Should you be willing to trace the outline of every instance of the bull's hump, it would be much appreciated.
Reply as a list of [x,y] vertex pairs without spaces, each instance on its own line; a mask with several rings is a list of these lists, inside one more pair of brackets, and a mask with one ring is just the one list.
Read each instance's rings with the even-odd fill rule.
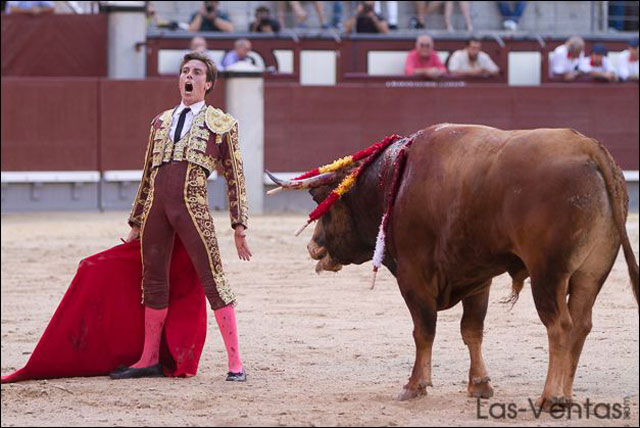
[[436,125],[433,131],[436,132],[446,128],[448,128],[454,125],[455,124],[447,123],[444,123]]
[[471,127],[481,129],[491,130],[496,129],[491,127],[483,125],[471,124],[463,124],[447,123],[443,123],[441,124],[435,125],[433,131],[436,132],[446,129],[454,127]]

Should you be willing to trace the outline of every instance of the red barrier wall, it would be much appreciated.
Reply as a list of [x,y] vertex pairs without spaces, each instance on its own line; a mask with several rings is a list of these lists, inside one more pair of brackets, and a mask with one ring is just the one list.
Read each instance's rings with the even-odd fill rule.
[[537,87],[510,87],[502,85],[482,85],[463,87],[436,87],[388,88],[381,84],[356,84],[331,87],[310,87],[281,83],[269,83],[265,88],[265,167],[273,171],[291,172],[307,170],[359,150],[392,134],[408,135],[425,127],[442,122],[483,124],[504,129],[522,129],[544,127],[570,127],[599,140],[609,149],[623,169],[638,170],[638,85],[559,84]]
[[[288,83],[266,82],[265,87],[265,167],[273,171],[290,172],[306,170],[363,148],[393,133],[407,135],[427,126],[441,122],[474,123],[509,129],[548,127],[571,127],[602,142],[612,153],[623,169],[638,170],[638,105],[639,87],[632,84],[555,84],[537,87],[514,87],[478,84],[465,87],[387,87],[380,83],[344,84],[332,87],[314,87]],[[99,79],[2,78],[2,171],[141,169],[150,121],[158,113],[180,102],[176,78],[132,81]],[[207,103],[224,109],[224,83],[221,78]]]
[[3,15],[1,21],[2,76],[107,76],[107,14],[85,15],[49,15],[41,16],[19,15]]
[[[172,78],[129,81],[113,80],[103,80],[100,85],[101,137],[101,145],[100,149],[102,170],[123,169],[142,169],[145,152],[149,136],[150,122],[158,114],[180,103],[178,81],[176,77]],[[225,82],[221,79],[216,82],[215,89],[205,99],[207,104],[224,109]]]
[[3,171],[47,170],[99,170],[98,157],[97,98],[99,82],[95,79],[57,79],[53,78],[23,79],[2,78],[1,163]]
[[[84,78],[2,78],[2,171],[8,171],[141,169],[148,140],[150,122],[157,114],[178,104],[180,100],[177,78],[140,80],[131,81]],[[225,86],[224,79],[219,79],[213,92],[206,97],[206,103],[224,109]]]

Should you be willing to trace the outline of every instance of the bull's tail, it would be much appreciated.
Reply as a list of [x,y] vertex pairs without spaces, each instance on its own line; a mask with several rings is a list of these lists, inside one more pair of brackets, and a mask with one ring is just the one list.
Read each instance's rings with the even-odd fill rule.
[[615,224],[619,234],[631,282],[633,292],[640,307],[639,294],[639,269],[626,229],[626,219],[628,211],[628,194],[626,188],[626,183],[622,172],[606,148],[597,140],[591,139],[596,145],[597,149],[593,154],[593,159],[603,176],[609,197],[613,213]]

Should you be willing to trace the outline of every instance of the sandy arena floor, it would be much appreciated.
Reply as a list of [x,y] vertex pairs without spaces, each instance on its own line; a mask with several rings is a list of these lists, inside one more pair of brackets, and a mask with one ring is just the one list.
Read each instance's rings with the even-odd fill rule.
[[[188,379],[158,379],[112,381],[105,377],[63,379],[2,385],[2,426],[213,425],[345,425],[394,426],[527,424],[532,425],[599,425],[638,426],[639,369],[638,344],[639,333],[638,310],[630,286],[623,257],[619,258],[595,305],[593,328],[582,354],[574,389],[577,399],[614,404],[627,402],[630,419],[562,419],[558,421],[546,413],[537,420],[529,408],[512,419],[478,419],[476,400],[465,396],[469,357],[459,333],[461,306],[440,313],[434,352],[433,386],[427,396],[407,403],[393,400],[407,380],[415,357],[411,319],[392,276],[384,269],[373,292],[369,290],[371,265],[349,266],[336,274],[317,275],[305,248],[312,228],[296,239],[292,233],[304,222],[304,216],[266,216],[252,219],[248,239],[255,258],[249,263],[238,261],[226,213],[214,213],[227,275],[239,298],[238,315],[241,349],[249,377],[246,384],[225,383],[226,355],[214,318],[209,316],[207,338],[198,375]],[[7,374],[25,363],[66,290],[80,259],[117,244],[126,235],[125,212],[116,213],[3,215],[1,240],[2,374]],[[498,416],[501,404],[515,403],[524,408],[541,393],[547,369],[547,334],[537,315],[528,285],[512,312],[498,301],[509,293],[510,279],[503,275],[494,281],[484,340],[484,354],[495,390],[495,397],[482,403],[479,415],[488,417],[490,405]],[[634,247],[638,248],[638,215],[628,221]]]

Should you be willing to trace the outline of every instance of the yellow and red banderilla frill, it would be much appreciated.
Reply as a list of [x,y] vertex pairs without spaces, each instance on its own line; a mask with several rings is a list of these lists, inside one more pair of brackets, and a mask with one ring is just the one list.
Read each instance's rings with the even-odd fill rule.
[[[314,180],[313,176],[323,180],[327,177],[319,177],[324,174],[328,176],[332,173],[347,167],[360,160],[364,160],[360,166],[348,174],[334,190],[310,213],[307,222],[295,232],[296,237],[312,222],[320,218],[329,211],[333,204],[337,201],[353,187],[359,176],[378,156],[383,151],[390,145],[403,137],[394,134],[371,146],[352,155],[343,157],[331,163],[311,170],[293,179],[299,183],[288,188],[301,188],[305,181]],[[400,152],[394,166],[393,180],[388,191],[387,204],[379,228],[373,258],[373,279],[371,289],[375,284],[376,274],[384,259],[386,234],[393,205],[406,160],[407,151],[414,139],[407,139]],[[282,188],[267,192],[270,194]]]
[[386,137],[381,141],[372,145],[366,149],[357,152],[353,154],[339,159],[329,164],[311,170],[293,180],[300,180],[305,179],[326,173],[335,172],[340,170],[356,162],[364,159],[364,161],[360,166],[345,177],[342,181],[317,208],[310,213],[307,222],[296,232],[296,236],[300,234],[310,223],[320,218],[327,213],[333,204],[349,191],[359,176],[376,157],[380,153],[391,144],[402,137],[395,134],[394,135]]

